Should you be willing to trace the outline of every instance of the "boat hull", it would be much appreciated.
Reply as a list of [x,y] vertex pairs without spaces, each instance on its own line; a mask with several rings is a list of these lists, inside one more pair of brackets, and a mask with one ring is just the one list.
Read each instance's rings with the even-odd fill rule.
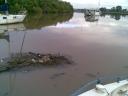
[[[123,80],[121,81],[112,83],[104,85],[103,84],[100,88],[97,88],[97,87],[93,89],[83,93],[77,96],[128,96],[128,95],[127,95],[123,95],[119,94],[122,90],[122,94],[124,91],[124,94],[126,94],[128,91],[128,80]],[[103,88],[102,87],[103,85]]]
[[0,15],[0,22],[1,26],[2,24],[6,24],[17,23],[23,22],[26,16],[27,15]]
[[100,11],[99,10],[91,9],[86,9],[85,12],[85,16],[99,16],[100,15]]

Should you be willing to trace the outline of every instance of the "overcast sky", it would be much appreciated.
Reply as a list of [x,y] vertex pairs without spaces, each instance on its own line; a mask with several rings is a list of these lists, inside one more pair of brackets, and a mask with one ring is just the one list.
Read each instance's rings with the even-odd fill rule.
[[128,0],[62,0],[65,1],[71,2],[71,4],[72,4],[74,8],[97,8],[99,4],[98,4],[100,1],[100,7],[104,7],[102,6],[110,8],[111,7],[115,6],[120,5],[126,8],[128,8]]

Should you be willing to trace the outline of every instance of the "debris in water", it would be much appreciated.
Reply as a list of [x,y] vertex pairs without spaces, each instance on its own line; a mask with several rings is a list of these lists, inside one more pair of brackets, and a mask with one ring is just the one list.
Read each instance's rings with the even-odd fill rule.
[[65,73],[63,72],[61,73],[57,73],[52,76],[51,75],[51,79],[54,79],[61,76],[65,75]]
[[38,66],[45,66],[43,65],[48,66],[56,65],[65,64],[70,64],[73,62],[66,57],[62,55],[58,54],[42,54],[30,52],[29,53],[19,54],[14,55],[9,59],[8,64],[5,65],[7,66],[3,66],[0,68],[0,72],[2,68],[2,71],[10,70],[16,68],[16,69],[25,67],[30,66],[35,66],[33,67]]

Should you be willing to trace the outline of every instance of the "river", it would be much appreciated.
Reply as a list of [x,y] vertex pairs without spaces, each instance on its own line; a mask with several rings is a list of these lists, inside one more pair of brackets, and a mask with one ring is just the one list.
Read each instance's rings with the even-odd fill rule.
[[14,71],[4,72],[0,74],[0,96],[68,96],[82,85],[88,82],[97,78],[97,75],[101,77],[104,76],[127,75],[128,71],[128,16],[109,16],[109,15],[92,18],[85,18],[83,13],[76,13],[68,15],[55,15],[35,16],[31,17],[31,16],[26,19],[24,23],[11,25],[4,25],[0,26],[0,33],[5,32],[4,36],[0,36],[0,58],[7,58],[15,54],[20,52],[24,53],[28,52],[45,53],[55,53],[63,54],[67,56],[74,61],[72,65],[54,66],[50,67],[34,68],[25,68],[21,70]]

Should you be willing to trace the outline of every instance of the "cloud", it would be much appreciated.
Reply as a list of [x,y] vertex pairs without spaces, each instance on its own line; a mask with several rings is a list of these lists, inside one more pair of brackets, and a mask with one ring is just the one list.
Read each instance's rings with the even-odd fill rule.
[[128,4],[128,0],[64,0],[62,1],[67,1],[71,3],[74,7],[75,8],[80,8],[93,7],[99,7],[99,1],[100,3],[100,7],[104,7],[102,6],[107,7],[111,7],[115,6],[120,5],[126,8]]

